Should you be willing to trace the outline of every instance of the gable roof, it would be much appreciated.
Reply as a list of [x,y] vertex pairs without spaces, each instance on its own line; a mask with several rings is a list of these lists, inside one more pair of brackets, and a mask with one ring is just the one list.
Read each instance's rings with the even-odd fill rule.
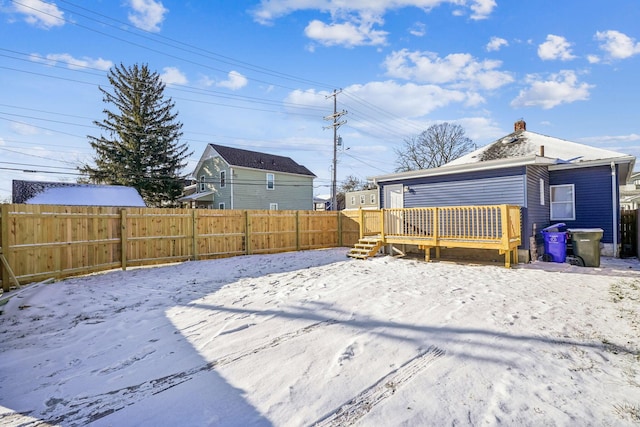
[[231,166],[243,167],[275,172],[289,173],[316,177],[311,171],[288,157],[229,147],[215,144],[208,144]]
[[81,184],[77,183],[33,181],[13,180],[12,203],[62,205],[73,206],[111,206],[142,207],[146,206],[142,198],[136,189],[132,187],[113,185]]
[[576,164],[581,162],[626,157],[630,157],[625,154],[573,142],[524,130],[518,130],[487,145],[447,163],[445,166],[466,164],[501,159],[524,157],[536,155],[557,160],[557,163],[571,163]]
[[520,129],[489,144],[439,167],[435,168],[404,172],[373,177],[374,182],[395,181],[430,176],[445,175],[480,170],[500,169],[509,167],[531,165],[545,165],[551,170],[606,165],[613,163],[620,165],[619,180],[624,183],[632,172],[636,157],[629,155],[585,145]]

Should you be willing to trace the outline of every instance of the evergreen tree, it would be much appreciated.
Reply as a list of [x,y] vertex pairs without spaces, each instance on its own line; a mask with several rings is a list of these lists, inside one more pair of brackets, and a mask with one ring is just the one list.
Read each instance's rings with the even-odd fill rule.
[[101,131],[100,137],[88,136],[90,144],[95,151],[94,160],[95,166],[85,164],[79,170],[87,176],[86,181],[95,183],[131,186],[138,190],[149,207],[176,206],[176,201],[182,191],[182,177],[178,174],[186,165],[186,159],[191,155],[186,144],[179,143],[182,126],[173,110],[175,105],[173,101],[164,97],[165,86],[157,72],[150,72],[147,65],[127,67],[121,64],[109,70],[108,77],[112,92],[100,86],[104,102],[112,106],[113,110],[106,108],[102,112],[107,116],[101,121],[93,121]]

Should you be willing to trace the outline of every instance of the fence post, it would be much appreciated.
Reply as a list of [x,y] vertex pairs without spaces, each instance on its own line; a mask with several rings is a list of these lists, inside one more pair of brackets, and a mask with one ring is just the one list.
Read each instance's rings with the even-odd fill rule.
[[196,261],[198,260],[197,243],[197,238],[198,232],[197,234],[198,226],[198,213],[197,209],[192,209],[192,246],[193,260]]
[[299,215],[299,211],[297,210],[295,211],[296,229],[296,251],[300,251],[300,230]]
[[245,247],[246,255],[250,255],[251,253],[250,226],[250,222],[249,211],[245,209]]
[[126,209],[122,209],[121,212],[121,266],[122,270],[126,270],[128,253],[127,255],[128,242],[127,239],[128,235],[127,224],[127,214]]
[[[2,258],[2,266],[0,266],[3,291],[8,292],[10,289],[10,277],[14,275],[10,269],[7,259],[4,257],[4,253],[8,253],[9,247],[9,204],[2,204],[0,214],[1,228],[0,233],[1,237],[0,246],[0,255]],[[19,285],[16,280],[16,285]]]
[[380,220],[381,238],[384,242],[385,238],[385,222],[384,224],[385,218],[385,210],[384,208],[380,210]]
[[342,211],[337,211],[337,217],[338,225],[337,223],[338,233],[338,247],[343,247],[343,231],[342,233],[344,214],[343,216]]
[[359,207],[359,237],[360,239],[364,237],[365,226],[364,222],[365,218],[364,217],[364,213],[361,207]]

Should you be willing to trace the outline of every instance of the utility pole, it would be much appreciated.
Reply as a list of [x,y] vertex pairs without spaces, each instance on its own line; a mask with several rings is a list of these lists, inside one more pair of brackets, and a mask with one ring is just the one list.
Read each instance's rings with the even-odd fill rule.
[[334,104],[334,110],[332,115],[324,117],[325,120],[332,120],[332,124],[324,128],[333,128],[333,157],[331,197],[332,201],[331,210],[337,210],[337,152],[338,138],[337,129],[342,125],[346,123],[346,120],[339,120],[339,118],[348,113],[344,109],[340,112],[337,111],[337,95],[342,92],[342,90],[338,91],[334,89],[333,94],[326,96],[327,99],[333,96]]

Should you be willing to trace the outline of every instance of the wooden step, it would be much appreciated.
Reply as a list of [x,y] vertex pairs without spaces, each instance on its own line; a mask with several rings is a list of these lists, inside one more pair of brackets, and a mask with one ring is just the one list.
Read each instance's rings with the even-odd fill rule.
[[347,256],[352,258],[361,259],[366,259],[375,255],[381,247],[383,243],[380,239],[374,238],[361,238],[358,243],[355,244],[353,248],[351,248]]

